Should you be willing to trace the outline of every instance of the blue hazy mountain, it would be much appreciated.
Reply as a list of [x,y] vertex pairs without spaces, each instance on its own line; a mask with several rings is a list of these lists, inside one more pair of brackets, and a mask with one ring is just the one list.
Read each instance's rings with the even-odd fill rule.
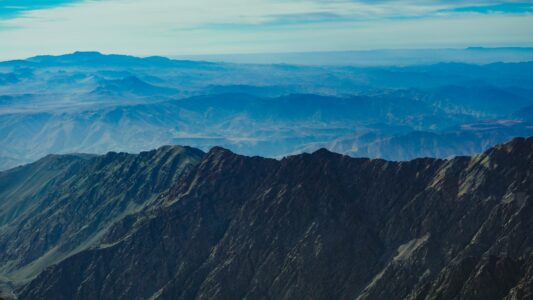
[[[39,56],[27,59],[0,63],[0,170],[32,161],[51,153],[126,151],[135,152],[165,144],[185,144],[206,150],[214,146],[222,146],[242,154],[276,157],[325,147],[342,153],[399,160],[423,156],[443,157],[474,154],[516,136],[532,135],[530,108],[533,104],[533,63],[527,62],[478,64],[444,63],[397,66],[356,67],[352,66],[308,66],[281,64],[247,64],[219,63],[151,57],[143,58],[119,55],[106,55],[96,52],[78,52],[60,56]],[[489,128],[474,124],[497,124]],[[473,49],[477,53],[488,49]]]
[[205,62],[195,62],[183,60],[171,60],[164,57],[156,56],[141,58],[124,55],[104,55],[98,52],[73,52],[75,53],[58,56],[52,56],[46,55],[33,57],[23,61],[17,61],[7,62],[7,64],[15,64],[19,63],[23,65],[45,67],[72,66],[99,67],[121,67],[125,68],[138,67],[160,67],[164,68],[175,67],[196,67],[199,65],[208,66],[212,64]]
[[313,52],[285,53],[234,54],[218,55],[201,55],[179,56],[177,58],[185,59],[204,60],[236,63],[259,64],[270,64],[281,63],[303,65],[311,65],[344,66],[348,65],[359,66],[404,66],[426,64],[434,64],[444,62],[469,63],[472,64],[486,64],[498,62],[525,62],[533,60],[533,48],[521,47],[488,48],[480,47],[470,47],[463,49],[394,49],[351,51]]
[[528,106],[521,109],[514,114],[514,117],[520,119],[524,120],[533,121],[533,105],[529,106]]
[[145,82],[134,76],[131,76],[120,79],[115,79],[101,80],[97,88],[91,92],[92,94],[102,97],[110,96],[108,97],[125,96],[131,94],[137,96],[155,96],[160,95],[160,96],[177,94],[178,91],[170,88],[160,87]]

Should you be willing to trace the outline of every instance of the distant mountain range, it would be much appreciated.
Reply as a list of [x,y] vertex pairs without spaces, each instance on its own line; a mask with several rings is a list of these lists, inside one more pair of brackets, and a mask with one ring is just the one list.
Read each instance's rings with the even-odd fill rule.
[[103,155],[50,155],[34,163],[0,173],[0,297],[24,299],[382,299],[526,299],[533,297],[533,217],[533,138],[518,138],[473,157],[458,157],[448,160],[424,158],[401,162],[348,157],[322,149],[313,153],[290,156],[280,160],[242,156],[217,146],[206,153],[192,148],[168,146],[135,155],[114,152]]
[[308,65],[341,66],[364,66],[368,67],[385,66],[405,66],[446,62],[478,64],[486,64],[498,62],[522,62],[533,61],[533,48],[523,47],[488,48],[480,47],[471,47],[462,49],[393,49],[350,51],[314,52],[284,53],[229,54],[223,55],[203,55],[175,56],[180,59],[205,60],[232,63],[263,64],[285,64]]
[[[18,61],[0,62],[0,169],[4,170],[36,160],[46,155],[77,152],[101,154],[110,151],[136,152],[166,144],[179,144],[198,147],[205,151],[214,146],[222,146],[241,154],[280,157],[305,151],[311,152],[323,147],[349,155],[401,160],[424,156],[443,158],[477,153],[514,137],[533,135],[531,112],[533,105],[533,62],[484,64],[440,63],[427,65],[366,67],[338,66],[253,65],[180,60],[157,57],[142,58],[119,55],[106,55],[96,52],[78,52],[60,56],[40,56]],[[492,52],[486,49],[469,49],[476,53]],[[528,49],[506,49],[523,53]]]
[[503,120],[489,122],[466,124],[437,132],[419,131],[412,131],[402,134],[395,134],[368,132],[357,133],[350,136],[344,136],[333,141],[318,145],[314,144],[311,149],[320,146],[356,157],[378,157],[395,160],[407,160],[419,157],[450,157],[482,152],[493,145],[503,142],[517,136],[532,136],[533,123],[528,121],[508,121]]

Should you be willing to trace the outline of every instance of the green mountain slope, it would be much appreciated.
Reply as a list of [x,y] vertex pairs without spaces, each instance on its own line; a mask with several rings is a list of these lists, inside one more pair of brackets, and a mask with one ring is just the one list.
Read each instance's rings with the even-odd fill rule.
[[159,149],[134,155],[123,153],[110,153],[101,156],[85,155],[50,155],[34,163],[0,173],[0,273],[9,280],[18,283],[30,279],[46,267],[91,246],[108,228],[114,222],[141,209],[163,193],[178,180],[179,176],[197,163],[203,155],[201,151],[193,148],[174,146],[166,146]]

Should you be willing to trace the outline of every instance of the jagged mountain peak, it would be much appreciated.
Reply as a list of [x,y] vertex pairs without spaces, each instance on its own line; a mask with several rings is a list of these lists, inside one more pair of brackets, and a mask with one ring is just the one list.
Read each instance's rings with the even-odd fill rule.
[[515,138],[507,143],[501,144],[489,149],[482,154],[473,157],[473,162],[481,161],[484,167],[492,168],[503,167],[509,167],[500,163],[505,160],[510,156],[515,158],[515,161],[525,161],[529,163],[521,166],[524,167],[533,167],[533,137],[523,138],[524,137]]
[[313,156],[317,157],[321,157],[342,156],[341,154],[335,153],[325,148],[320,148],[312,153]]
[[212,147],[208,152],[208,156],[221,156],[221,155],[225,156],[238,155],[236,154],[230,150],[227,149],[219,146],[214,146],[216,147]]
[[518,152],[522,154],[527,154],[531,152],[531,147],[533,147],[533,137],[518,137],[510,141],[510,142],[498,145],[493,148],[495,150],[500,150],[504,151],[508,153]]

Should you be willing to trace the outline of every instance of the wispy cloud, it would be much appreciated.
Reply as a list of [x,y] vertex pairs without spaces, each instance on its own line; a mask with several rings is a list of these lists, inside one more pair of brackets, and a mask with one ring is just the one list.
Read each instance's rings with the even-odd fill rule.
[[533,29],[533,19],[530,3],[518,2],[499,3],[494,1],[462,1],[384,0],[380,1],[360,0],[186,0],[125,0],[49,1],[45,8],[32,2],[9,0],[0,4],[0,10],[10,10],[16,1],[26,8],[15,15],[0,14],[0,40],[9,42],[0,44],[0,54],[3,58],[20,57],[43,53],[63,53],[78,50],[94,50],[142,55],[159,54],[163,55],[184,54],[310,51],[317,50],[339,50],[381,48],[456,47],[475,45],[533,45],[529,27]]
[[533,12],[533,3],[501,3],[497,4],[491,4],[467,6],[462,6],[446,9],[439,11],[440,12],[468,13],[472,13],[491,14],[495,13],[506,14],[522,14],[529,13]]
[[68,4],[83,1],[81,0],[0,0],[0,18],[12,18],[17,16],[27,11],[34,10],[50,8]]

